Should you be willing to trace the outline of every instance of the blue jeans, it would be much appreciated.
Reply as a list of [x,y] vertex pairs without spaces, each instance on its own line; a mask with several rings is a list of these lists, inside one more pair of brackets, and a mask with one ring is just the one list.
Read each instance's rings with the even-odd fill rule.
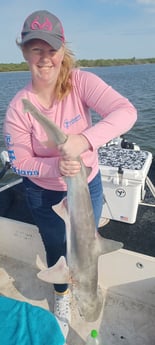
[[[25,191],[27,203],[30,210],[35,223],[37,225],[45,247],[47,259],[47,263],[48,267],[52,266],[56,263],[60,256],[66,256],[66,241],[65,224],[63,220],[53,211],[51,207],[61,201],[65,197],[67,193],[62,191],[56,191],[43,189],[32,182],[27,178],[24,178],[23,181],[26,191]],[[101,178],[100,172],[99,171],[95,178],[88,184],[93,207],[96,226],[97,229],[101,214],[103,202],[103,194]],[[67,284],[54,284],[55,291],[62,292],[67,289]]]

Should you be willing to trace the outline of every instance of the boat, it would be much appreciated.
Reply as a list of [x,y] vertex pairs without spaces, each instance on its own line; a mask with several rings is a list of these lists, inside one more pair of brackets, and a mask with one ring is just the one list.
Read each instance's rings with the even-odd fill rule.
[[[84,345],[88,334],[93,329],[97,329],[102,339],[102,343],[108,345],[154,345],[155,331],[154,327],[155,313],[155,232],[154,228],[155,220],[154,202],[155,192],[154,186],[155,180],[155,159],[150,153],[144,152],[130,145],[122,147],[124,143],[116,140],[100,150],[100,167],[104,185],[106,189],[105,204],[103,210],[99,231],[101,236],[125,243],[123,248],[117,251],[100,256],[98,264],[98,278],[104,297],[103,307],[99,319],[92,323],[86,321],[79,315],[76,301],[72,298],[72,320],[66,344]],[[38,269],[36,259],[37,257],[46,267],[46,258],[43,244],[37,228],[34,224],[25,202],[21,176],[10,180],[10,166],[7,157],[1,170],[0,199],[1,206],[0,223],[0,295],[22,302],[26,302],[34,306],[38,306],[48,311],[53,309],[53,292],[50,284],[45,283],[37,278]],[[113,155],[121,157],[125,153],[131,158],[133,154],[135,162],[139,156],[143,166],[134,171],[129,167],[127,172],[122,163],[116,166],[108,160]],[[108,200],[108,196],[111,191],[116,194],[125,192],[130,195],[127,199],[124,214],[119,214],[119,205],[114,202],[114,207],[118,211],[113,213],[113,205]],[[102,220],[107,214],[111,221],[103,227]],[[120,203],[124,197],[119,197]],[[102,159],[106,160],[106,165]]]

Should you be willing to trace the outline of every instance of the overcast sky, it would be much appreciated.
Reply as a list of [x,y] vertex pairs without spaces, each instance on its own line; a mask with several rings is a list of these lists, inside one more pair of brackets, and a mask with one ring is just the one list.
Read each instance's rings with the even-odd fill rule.
[[41,9],[45,9],[57,15],[62,22],[64,27],[66,39],[70,47],[74,53],[77,59],[95,59],[130,58],[135,57],[140,58],[155,57],[155,0],[63,0],[2,0],[0,6],[1,11],[0,30],[0,41],[1,45],[0,54],[0,63],[10,63],[8,62],[18,63],[24,60],[20,51],[15,42],[16,39],[20,34],[24,20],[31,12]]

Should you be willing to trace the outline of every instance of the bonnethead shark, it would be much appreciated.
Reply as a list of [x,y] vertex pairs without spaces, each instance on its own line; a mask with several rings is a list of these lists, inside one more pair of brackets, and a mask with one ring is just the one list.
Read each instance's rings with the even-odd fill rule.
[[[86,168],[81,158],[79,157],[75,157],[81,161],[81,169],[79,173],[72,177],[64,177],[67,185],[67,203],[65,198],[58,204],[53,207],[54,211],[64,220],[66,227],[67,253],[67,261],[65,257],[60,257],[56,264],[52,267],[43,269],[38,273],[38,277],[44,281],[59,284],[68,283],[72,284],[73,293],[76,299],[80,315],[87,321],[90,322],[97,320],[101,311],[103,303],[103,295],[98,283],[98,257],[109,252],[115,251],[121,248],[124,244],[112,240],[106,239],[99,234],[96,229],[92,205],[87,180],[90,169]],[[22,99],[24,108],[24,112],[29,112],[43,127],[46,132],[49,141],[55,142],[55,145],[63,144],[67,139],[67,135],[50,120],[44,115],[36,109],[32,103],[26,99]]]

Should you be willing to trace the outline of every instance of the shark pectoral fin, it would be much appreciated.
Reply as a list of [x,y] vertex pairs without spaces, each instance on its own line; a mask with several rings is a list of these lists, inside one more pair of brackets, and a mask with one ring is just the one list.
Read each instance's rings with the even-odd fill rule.
[[97,232],[97,238],[99,242],[100,247],[101,255],[111,252],[118,250],[123,247],[123,243],[116,241],[108,239],[107,239],[103,237],[99,234]]
[[61,202],[53,206],[52,207],[52,208],[60,218],[62,218],[66,223],[66,221],[68,218],[67,203],[67,198],[65,197]]
[[57,262],[56,264],[49,268],[45,269],[41,271],[37,274],[38,278],[46,282],[52,283],[55,284],[62,284],[69,283],[70,281],[69,268],[66,263],[66,260],[64,256],[61,256]]

